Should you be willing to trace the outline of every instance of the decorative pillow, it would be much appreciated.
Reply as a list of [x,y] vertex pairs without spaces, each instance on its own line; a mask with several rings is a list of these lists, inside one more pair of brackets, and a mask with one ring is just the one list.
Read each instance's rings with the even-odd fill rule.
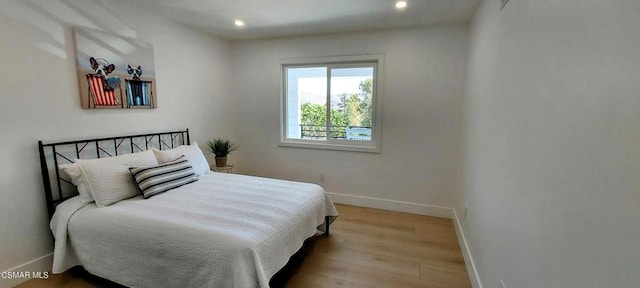
[[89,190],[87,181],[82,172],[78,163],[72,163],[70,164],[63,164],[59,165],[59,169],[62,175],[69,180],[70,180],[73,185],[76,186],[80,199],[82,203],[87,203],[94,202],[93,196],[91,194]]
[[185,156],[194,169],[196,176],[204,175],[208,172],[210,168],[208,163],[202,151],[199,147],[195,141],[190,145],[184,145],[168,150],[160,150],[154,149],[152,150],[157,160],[160,164],[172,161],[181,156]]
[[179,187],[196,181],[198,180],[192,167],[184,155],[173,161],[168,162],[151,167],[133,167],[129,169],[145,199],[149,198],[153,196]]
[[87,160],[78,159],[77,161],[88,184],[89,191],[95,200],[98,207],[103,207],[111,205],[119,201],[139,195],[139,191],[134,180],[129,171],[129,167],[138,166],[150,166],[157,165],[158,163],[152,151],[147,150],[143,152],[122,155],[113,157]]

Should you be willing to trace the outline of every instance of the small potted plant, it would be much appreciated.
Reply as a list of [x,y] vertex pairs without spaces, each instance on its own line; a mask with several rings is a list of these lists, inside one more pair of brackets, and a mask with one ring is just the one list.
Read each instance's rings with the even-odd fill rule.
[[234,151],[236,151],[239,147],[233,143],[228,140],[219,138],[214,140],[207,143],[211,151],[215,156],[216,167],[223,167],[227,166],[226,161],[227,163],[227,155]]

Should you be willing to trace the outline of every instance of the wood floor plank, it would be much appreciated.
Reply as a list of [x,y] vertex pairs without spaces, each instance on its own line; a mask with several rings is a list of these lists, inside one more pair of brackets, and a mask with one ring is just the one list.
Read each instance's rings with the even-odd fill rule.
[[400,219],[391,217],[373,216],[369,213],[371,211],[361,209],[359,212],[349,213],[343,213],[346,215],[341,215],[341,220],[346,221],[344,220],[377,226],[382,227],[395,227],[410,228],[414,228],[416,223],[411,221],[407,221]]
[[438,245],[428,244],[418,241],[396,240],[382,240],[350,237],[345,240],[343,247],[369,253],[378,253],[383,255],[399,257],[411,261],[420,261],[424,259],[437,259],[449,261],[463,261],[463,256],[459,250],[450,249],[446,249]]
[[360,266],[324,258],[313,255],[308,255],[304,262],[301,270],[309,273],[313,273],[325,276],[344,280],[367,286],[378,287],[404,287],[408,288],[415,287],[440,287],[440,285],[430,280],[404,276],[380,270],[370,269]]
[[380,235],[384,233],[391,234],[401,234],[405,235],[410,238],[414,237],[414,226],[395,225],[388,221],[385,223],[382,222],[378,223],[372,222],[359,219],[340,219],[341,221],[334,222],[337,229],[342,229],[357,233],[364,234],[371,236],[375,236]]
[[338,229],[345,229],[351,231],[356,231],[362,234],[368,234],[372,236],[380,237],[384,235],[393,235],[407,239],[414,239],[414,226],[399,223],[392,221],[372,221],[361,219],[341,219],[341,221],[336,225]]
[[327,276],[320,275],[313,273],[302,272],[298,272],[288,282],[285,287],[288,288],[371,288],[374,286],[367,286],[363,285],[353,282]]
[[348,237],[352,236],[369,238],[378,239],[382,237],[382,234],[380,230],[372,229],[369,227],[365,227],[358,225],[356,225],[342,221],[336,221],[331,228],[331,232],[335,235],[344,235]]
[[403,244],[434,248],[435,249],[440,249],[450,251],[461,251],[456,237],[441,236],[438,234],[432,234],[424,235],[416,234],[413,239],[409,239],[405,237],[401,236],[399,237],[395,235],[382,235],[379,239],[384,242]]
[[411,277],[419,278],[420,274],[420,263],[416,261],[409,261],[405,259],[387,255],[383,255],[375,253],[367,253],[342,247],[328,251],[324,251],[314,252],[313,255],[320,257],[369,268]]
[[[445,226],[452,226],[452,222],[451,219],[436,217],[427,216],[414,214],[391,211],[364,207],[360,207],[361,209],[357,210],[356,213],[363,213],[367,218],[374,219],[393,219],[397,221],[415,223],[421,223],[434,225],[439,224]],[[347,205],[341,205],[344,206],[349,206]]]
[[415,231],[415,235],[416,239],[422,239],[420,238],[429,239],[434,238],[447,240],[452,239],[457,239],[457,236],[455,230],[452,223],[451,226],[434,225],[422,223],[417,223],[414,227]]
[[452,288],[469,288],[471,285],[464,262],[429,261],[420,264],[420,279],[427,279],[442,285],[447,285]]

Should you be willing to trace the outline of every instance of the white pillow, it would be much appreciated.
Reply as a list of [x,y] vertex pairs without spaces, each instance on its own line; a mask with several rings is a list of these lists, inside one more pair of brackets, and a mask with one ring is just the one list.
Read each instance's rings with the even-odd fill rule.
[[183,155],[184,155],[189,162],[192,166],[197,176],[205,175],[210,169],[209,165],[202,151],[199,147],[195,141],[190,145],[184,145],[168,150],[162,150],[152,149],[155,156],[160,164],[172,161]]
[[93,196],[91,195],[86,178],[83,175],[82,171],[78,163],[72,163],[70,164],[63,164],[59,165],[59,169],[63,176],[67,175],[66,176],[72,183],[76,187],[80,197],[79,198],[82,203],[87,203],[94,202]]
[[137,196],[140,192],[134,180],[129,171],[129,167],[140,166],[153,166],[158,164],[153,152],[148,150],[143,152],[122,155],[113,157],[87,160],[77,160],[83,174],[87,181],[89,190],[95,200],[97,207],[103,207],[111,205],[119,201]]

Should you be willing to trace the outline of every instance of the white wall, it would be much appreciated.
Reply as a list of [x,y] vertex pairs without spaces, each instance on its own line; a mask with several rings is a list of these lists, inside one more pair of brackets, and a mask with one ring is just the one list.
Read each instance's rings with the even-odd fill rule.
[[[467,26],[446,26],[440,27],[277,39],[233,42],[233,73],[236,133],[241,149],[237,157],[238,170],[249,174],[318,183],[328,191],[332,192],[432,205],[451,206],[459,144],[464,77],[467,52]],[[382,124],[382,149],[380,154],[279,147],[280,129],[281,59],[312,57],[351,55],[359,54],[385,54]],[[326,181],[320,182],[320,172],[326,172]]]
[[[126,1],[16,1],[4,0],[0,12],[0,59],[0,133],[1,142],[0,157],[5,165],[0,165],[0,271],[4,271],[52,252],[52,240],[50,234],[37,152],[37,140],[53,141],[100,136],[107,136],[190,128],[192,139],[203,142],[215,136],[234,138],[233,127],[230,123],[231,111],[230,47],[229,43],[172,23],[160,18],[147,15],[144,11],[129,7]],[[141,39],[154,45],[159,108],[152,110],[81,110],[78,92],[71,29],[71,25],[83,25]],[[0,287],[10,284],[0,279]]]
[[497,287],[502,278],[509,287],[525,288],[556,287],[640,287],[640,16],[640,2],[636,0],[601,1],[513,0],[501,11],[497,0],[483,1],[472,23],[465,103],[465,145],[464,193],[458,197],[457,212],[462,215],[462,206],[468,205],[468,217],[463,226],[484,287]]

